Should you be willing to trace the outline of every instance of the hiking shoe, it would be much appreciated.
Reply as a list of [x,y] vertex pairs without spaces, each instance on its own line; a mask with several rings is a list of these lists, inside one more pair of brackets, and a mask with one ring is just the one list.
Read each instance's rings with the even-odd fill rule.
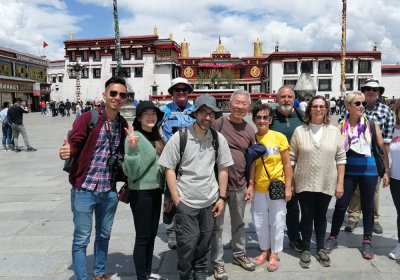
[[20,152],[23,151],[19,148],[15,148],[14,151],[16,152]]
[[177,244],[175,231],[174,231],[168,234],[168,245],[169,249],[174,250],[178,249],[177,248]]
[[334,248],[335,249],[339,247],[338,246],[337,237],[330,236],[326,241],[325,248],[327,254],[328,252],[328,254],[332,252]]
[[317,261],[320,262],[321,265],[325,267],[329,267],[330,265],[330,259],[328,255],[327,254],[326,250],[322,249],[321,249],[317,252],[316,257]]
[[228,276],[225,270],[224,266],[215,266],[213,270],[213,274],[215,279],[220,280],[228,280]]
[[373,232],[377,234],[381,234],[383,233],[383,229],[379,222],[374,222],[373,228]]
[[30,145],[27,149],[28,152],[32,151],[36,151],[38,150],[32,147]]
[[147,278],[147,280],[169,280],[166,278],[162,277],[158,274],[155,274],[151,273]]
[[296,240],[295,242],[291,241],[289,242],[289,246],[293,249],[298,252],[302,252],[303,251],[303,247],[302,242],[301,240]]
[[397,243],[395,248],[393,248],[389,254],[389,258],[396,260],[400,260],[400,243]]
[[370,240],[364,240],[362,244],[362,254],[363,258],[369,260],[374,258],[374,253],[371,242]]
[[108,274],[105,274],[101,275],[93,276],[92,280],[111,280],[111,278]]
[[348,221],[348,222],[345,228],[343,229],[347,232],[353,232],[356,227],[357,227],[358,223],[359,222],[352,221]]
[[207,274],[205,270],[195,270],[193,276],[193,280],[206,280],[207,278]]
[[250,260],[246,254],[247,253],[243,253],[241,254],[233,257],[232,265],[233,264],[238,265],[242,267],[244,269],[248,271],[254,271],[256,267],[254,263]]
[[306,269],[311,267],[311,260],[310,256],[311,256],[309,251],[305,250],[304,250],[301,255],[300,257],[300,261],[299,263],[302,268],[306,268]]

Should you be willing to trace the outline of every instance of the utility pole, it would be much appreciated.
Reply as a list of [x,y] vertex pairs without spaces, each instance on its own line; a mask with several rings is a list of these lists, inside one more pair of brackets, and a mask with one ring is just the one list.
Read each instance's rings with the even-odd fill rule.
[[346,58],[346,21],[347,15],[346,17],[347,11],[347,0],[342,0],[342,29],[341,50],[341,80],[340,89],[341,95],[343,98],[346,92],[345,80],[346,78],[345,74]]
[[118,9],[117,4],[117,0],[113,0],[113,5],[114,13],[113,11],[114,16],[114,20],[115,40],[115,56],[117,60],[117,65],[116,72],[118,76],[122,76],[120,75],[121,67],[121,48],[120,41],[119,28]]

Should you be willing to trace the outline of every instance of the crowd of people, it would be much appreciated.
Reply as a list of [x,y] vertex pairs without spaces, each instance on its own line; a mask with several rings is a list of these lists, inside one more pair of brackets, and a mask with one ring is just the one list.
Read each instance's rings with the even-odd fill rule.
[[[256,129],[244,119],[250,110],[251,98],[246,90],[238,90],[232,93],[229,103],[230,113],[224,116],[212,96],[205,94],[198,97],[192,105],[188,101],[188,94],[194,90],[185,78],[174,78],[168,91],[174,101],[159,108],[149,100],[138,103],[134,124],[130,126],[118,111],[127,101],[127,90],[125,80],[114,76],[106,82],[103,95],[104,105],[97,108],[98,122],[88,130],[93,111],[86,112],[74,122],[72,132],[65,140],[59,151],[61,160],[74,159],[69,175],[71,189],[71,205],[74,226],[72,256],[75,279],[87,279],[86,264],[86,251],[94,222],[95,230],[93,280],[111,279],[105,271],[110,235],[118,201],[116,185],[120,168],[125,172],[134,225],[135,241],[133,256],[137,279],[165,279],[151,271],[154,247],[161,215],[166,224],[169,248],[177,250],[179,279],[205,280],[207,276],[207,263],[211,262],[215,279],[227,280],[222,239],[225,212],[229,209],[232,253],[232,263],[248,271],[254,271],[257,266],[265,265],[268,271],[273,272],[279,269],[286,225],[290,247],[299,253],[299,265],[305,269],[311,266],[311,238],[314,230],[317,244],[315,258],[324,268],[331,265],[330,252],[338,247],[338,236],[348,208],[354,213],[362,209],[364,233],[361,244],[361,256],[368,260],[374,258],[372,234],[384,232],[378,220],[379,215],[377,197],[381,187],[389,186],[398,215],[397,222],[399,236],[396,244],[389,254],[390,258],[400,260],[400,100],[395,103],[393,111],[377,99],[385,89],[375,80],[367,80],[361,91],[348,94],[343,100],[344,107],[338,125],[330,123],[331,102],[318,94],[310,100],[304,112],[295,107],[295,93],[290,86],[282,86],[277,93],[277,109],[272,109],[268,104],[258,104],[252,110],[252,119]],[[257,236],[260,252],[253,259],[247,255],[244,217],[247,204],[251,205],[250,212]],[[334,196],[336,201],[330,234],[326,240],[328,206]],[[357,223],[349,218],[346,228],[354,229]]]
[[83,101],[74,102],[74,101],[70,102],[68,98],[66,101],[62,101],[62,100],[58,102],[54,101],[54,100],[50,102],[43,100],[39,102],[39,106],[41,110],[41,114],[50,117],[54,117],[58,116],[65,117],[71,117],[71,114],[75,114],[77,119],[81,114],[90,110],[104,105],[104,101],[89,101],[89,100],[84,103]]

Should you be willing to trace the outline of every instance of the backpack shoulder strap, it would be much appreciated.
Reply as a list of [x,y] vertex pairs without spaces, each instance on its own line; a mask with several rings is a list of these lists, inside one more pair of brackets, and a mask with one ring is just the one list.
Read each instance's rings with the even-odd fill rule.
[[179,152],[180,158],[175,170],[176,174],[177,177],[180,172],[180,169],[182,160],[185,150],[187,142],[187,127],[181,127],[178,132],[179,134]]
[[213,141],[212,139],[212,144],[215,151],[215,159],[217,159],[218,155],[219,144],[219,140],[218,133],[214,128],[210,127],[210,130],[212,135]]
[[97,123],[99,118],[99,114],[97,109],[93,109],[89,112],[91,112],[91,119],[88,126],[89,128],[89,133],[93,130]]

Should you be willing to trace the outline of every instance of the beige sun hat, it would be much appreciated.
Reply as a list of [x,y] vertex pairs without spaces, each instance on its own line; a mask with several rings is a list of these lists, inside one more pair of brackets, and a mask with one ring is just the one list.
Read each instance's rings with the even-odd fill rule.
[[365,84],[361,87],[361,91],[364,92],[365,88],[368,87],[375,88],[379,88],[379,94],[382,95],[384,93],[385,89],[384,87],[380,85],[378,80],[374,79],[367,79]]
[[187,86],[189,94],[193,92],[193,87],[189,84],[188,80],[184,78],[179,77],[177,78],[176,78],[171,81],[171,85],[168,90],[169,93],[172,94],[174,87],[179,84],[183,84]]

